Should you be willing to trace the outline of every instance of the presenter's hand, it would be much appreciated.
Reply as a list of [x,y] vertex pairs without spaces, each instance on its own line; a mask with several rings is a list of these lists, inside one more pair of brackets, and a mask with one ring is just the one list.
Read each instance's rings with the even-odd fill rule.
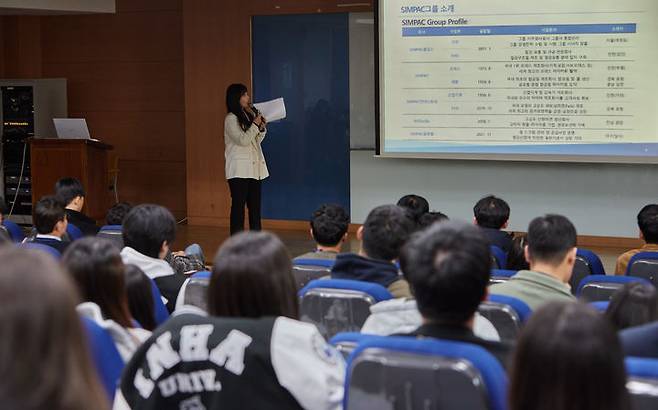
[[253,123],[259,127],[264,123],[264,119],[262,115],[259,114],[253,121]]

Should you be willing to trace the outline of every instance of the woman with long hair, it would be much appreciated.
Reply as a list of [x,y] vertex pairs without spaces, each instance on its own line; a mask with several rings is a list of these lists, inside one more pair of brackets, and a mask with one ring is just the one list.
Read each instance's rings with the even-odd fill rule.
[[244,230],[244,210],[246,205],[249,212],[249,230],[261,230],[261,181],[267,178],[269,174],[261,145],[266,133],[266,120],[251,103],[250,97],[246,86],[242,84],[231,84],[226,90],[226,99],[227,113],[224,123],[225,151],[225,173],[230,189],[232,202],[231,206],[230,225],[231,235]]
[[521,333],[516,349],[512,367],[509,399],[511,410],[629,410],[630,401],[626,387],[626,376],[621,345],[614,329],[603,316],[586,305],[575,302],[550,302],[533,314]]
[[632,327],[639,326],[658,320],[658,293],[653,285],[638,282],[634,282],[625,285],[614,293],[606,310],[605,315],[617,330],[621,330]]
[[87,237],[72,243],[62,257],[62,263],[71,275],[77,287],[83,302],[77,308],[79,313],[93,320],[109,331],[124,361],[128,360],[143,341],[150,336],[150,332],[139,327],[130,313],[124,275],[125,268],[118,248],[109,240],[96,237]]
[[108,409],[109,401],[98,380],[81,322],[75,310],[75,304],[78,299],[74,286],[56,263],[49,257],[38,252],[14,248],[5,248],[0,251],[0,299],[4,305],[0,313],[0,407],[8,409],[37,410],[67,410]]

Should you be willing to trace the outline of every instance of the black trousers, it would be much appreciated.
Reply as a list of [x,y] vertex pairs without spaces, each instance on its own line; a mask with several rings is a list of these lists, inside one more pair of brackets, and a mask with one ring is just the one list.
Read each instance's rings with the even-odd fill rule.
[[261,230],[261,181],[249,178],[232,178],[228,180],[231,196],[230,231],[232,235],[244,230],[244,210],[246,205],[248,209],[249,219],[249,229],[256,231]]

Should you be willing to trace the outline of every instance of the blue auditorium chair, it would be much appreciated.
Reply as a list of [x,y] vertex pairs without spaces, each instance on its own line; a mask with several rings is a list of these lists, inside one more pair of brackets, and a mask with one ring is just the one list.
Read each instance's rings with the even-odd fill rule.
[[575,294],[580,283],[584,278],[590,275],[605,275],[603,265],[599,257],[592,251],[585,249],[578,248],[577,251],[576,258],[570,282],[572,293]]
[[658,286],[658,252],[641,252],[634,255],[630,260],[627,267],[626,274],[627,276],[644,278],[650,282],[655,286]]
[[331,344],[347,359],[359,344],[372,337],[381,337],[375,335],[367,334],[356,332],[341,332],[332,337],[329,341],[330,345]]
[[207,298],[208,286],[211,274],[209,271],[199,271],[190,276],[183,284],[178,295],[176,303],[176,309],[185,305],[197,307],[207,312]]
[[53,257],[58,260],[60,260],[62,256],[60,252],[52,247],[40,243],[30,242],[25,242],[17,245],[22,248],[32,250],[36,250],[47,254]]
[[98,236],[109,240],[116,244],[121,250],[124,246],[122,231],[122,225],[106,225],[101,227],[97,235]]
[[606,312],[609,306],[610,301],[596,301],[594,302],[590,302],[589,305],[596,310],[600,312]]
[[329,275],[336,260],[320,259],[308,259],[298,258],[293,260],[293,273],[298,289],[301,289],[309,283],[310,281],[322,278]]
[[491,322],[498,332],[502,341],[514,341],[517,337],[523,325],[527,320],[531,314],[531,310],[526,303],[514,297],[491,294],[486,301],[482,302],[478,309],[479,314],[486,318]]
[[446,340],[371,336],[360,342],[349,357],[345,386],[344,406],[345,410],[362,409],[434,409],[504,410],[506,406],[507,375],[498,360],[482,347],[466,343]]
[[631,396],[632,410],[653,410],[658,409],[658,359],[640,358],[629,357],[625,359],[628,380],[627,383],[627,388]]
[[491,248],[492,260],[492,264],[494,269],[505,269],[507,264],[507,254],[500,248],[492,244]]
[[369,282],[338,279],[322,279],[309,282],[304,288],[299,291],[300,303],[300,317],[302,321],[315,324],[323,336],[328,339],[340,332],[346,332],[359,331],[370,314],[370,306],[381,301],[392,299],[391,293],[383,286]]
[[514,270],[498,269],[492,269],[489,283],[490,285],[504,282],[508,280],[518,272]]
[[83,234],[81,230],[73,224],[69,223],[68,222],[66,232],[71,242],[82,238]]
[[627,283],[636,282],[640,282],[650,284],[650,282],[645,279],[637,277],[604,275],[589,275],[584,278],[577,287],[576,296],[588,302],[603,301],[609,301],[614,293]]
[[4,219],[2,224],[7,230],[11,238],[14,243],[20,243],[25,239],[25,235],[22,229],[19,225],[12,221]]
[[85,328],[88,339],[88,344],[93,361],[99,375],[99,379],[104,387],[111,402],[114,397],[124,365],[123,361],[110,334],[104,329],[89,318],[83,317],[82,321]]
[[154,313],[155,321],[158,326],[165,322],[169,317],[169,313],[162,299],[162,295],[157,286],[153,280],[151,280],[153,301],[154,305]]

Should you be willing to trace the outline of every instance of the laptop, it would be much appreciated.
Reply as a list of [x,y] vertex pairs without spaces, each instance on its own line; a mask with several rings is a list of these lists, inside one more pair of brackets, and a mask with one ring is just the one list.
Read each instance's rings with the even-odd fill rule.
[[57,137],[61,139],[91,139],[87,124],[85,119],[69,118],[55,118],[53,120],[56,131]]

